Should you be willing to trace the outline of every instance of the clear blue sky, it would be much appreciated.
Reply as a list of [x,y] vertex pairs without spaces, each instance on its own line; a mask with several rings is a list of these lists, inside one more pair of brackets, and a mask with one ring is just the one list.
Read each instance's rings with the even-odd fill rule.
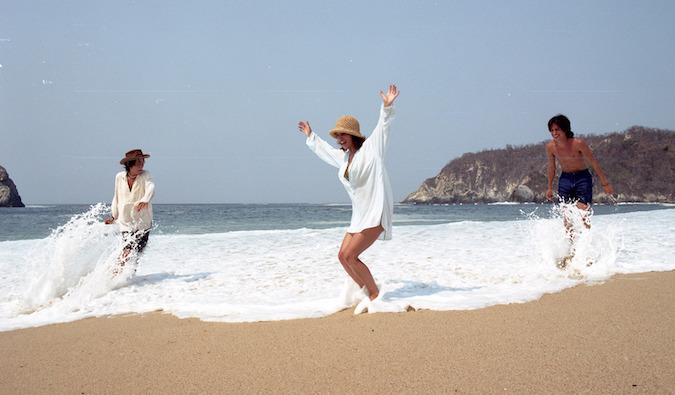
[[0,164],[8,170],[26,204],[110,202],[120,158],[130,149],[141,148],[153,156],[145,162],[157,185],[155,203],[208,203],[349,202],[334,170],[307,150],[304,137],[297,129],[298,120],[306,120],[326,139],[337,118],[348,113],[358,118],[367,136],[376,124],[381,100],[378,91],[395,82],[401,91],[386,160],[396,202],[402,199],[451,160],[466,152],[541,142],[549,137],[545,122],[559,112],[569,116],[575,133],[598,134],[624,130],[633,125],[675,129],[675,52],[671,46],[675,35],[675,1],[188,1],[25,1],[0,0]]

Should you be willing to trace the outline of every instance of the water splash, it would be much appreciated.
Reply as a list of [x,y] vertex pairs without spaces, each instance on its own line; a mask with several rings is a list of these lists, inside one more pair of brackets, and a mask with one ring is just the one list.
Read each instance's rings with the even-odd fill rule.
[[544,220],[533,213],[528,216],[532,221],[531,236],[538,249],[542,259],[543,264],[557,267],[564,275],[575,278],[592,281],[602,281],[613,274],[618,273],[617,258],[622,249],[622,242],[618,225],[612,223],[602,226],[593,225],[593,213],[592,209],[588,211],[577,208],[575,204],[561,204],[552,206],[550,218]]
[[74,216],[65,224],[53,230],[50,236],[44,239],[42,247],[34,250],[29,260],[33,266],[31,273],[38,273],[30,282],[19,306],[19,314],[31,313],[56,304],[63,304],[70,310],[77,309],[88,301],[98,297],[126,283],[133,274],[133,269],[129,267],[117,276],[113,275],[122,246],[117,227],[103,224],[102,218],[109,210],[106,205],[99,203],[83,213]]

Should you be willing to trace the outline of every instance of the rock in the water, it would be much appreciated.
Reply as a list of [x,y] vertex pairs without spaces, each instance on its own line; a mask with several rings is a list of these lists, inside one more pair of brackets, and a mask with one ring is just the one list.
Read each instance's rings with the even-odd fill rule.
[[511,201],[518,202],[522,203],[533,202],[535,198],[534,192],[526,185],[518,185],[514,190],[511,196]]
[[9,176],[5,168],[0,165],[0,207],[25,207],[17,190],[16,186]]

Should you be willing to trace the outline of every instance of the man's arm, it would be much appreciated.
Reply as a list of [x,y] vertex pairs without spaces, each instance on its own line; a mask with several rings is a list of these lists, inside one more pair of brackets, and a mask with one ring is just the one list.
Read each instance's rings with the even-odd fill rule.
[[596,173],[600,179],[602,183],[602,187],[604,192],[609,195],[613,195],[613,188],[607,180],[599,164],[595,158],[586,142],[582,139],[578,139],[579,147],[578,147],[585,159],[593,168]]
[[550,146],[551,142],[545,145],[545,149],[548,159],[547,175],[548,179],[548,187],[546,192],[546,196],[548,200],[552,200],[553,196],[552,187],[556,169],[555,157]]

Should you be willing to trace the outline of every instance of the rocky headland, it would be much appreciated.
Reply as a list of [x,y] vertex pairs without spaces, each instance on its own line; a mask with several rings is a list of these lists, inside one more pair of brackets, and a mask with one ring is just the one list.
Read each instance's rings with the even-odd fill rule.
[[[418,189],[407,196],[402,203],[421,204],[445,204],[511,202],[544,202],[547,185],[547,159],[544,149],[546,141],[541,143],[465,154],[449,162],[437,176],[425,180]],[[675,203],[675,131],[634,126],[624,131],[601,135],[578,135],[588,143],[614,190],[616,202]],[[594,173],[594,203],[614,203],[614,199],[604,194],[597,177]],[[558,165],[553,190],[557,192],[557,180],[561,170]]]
[[5,168],[0,165],[0,207],[25,207],[17,190],[16,186],[12,180],[9,176]]

